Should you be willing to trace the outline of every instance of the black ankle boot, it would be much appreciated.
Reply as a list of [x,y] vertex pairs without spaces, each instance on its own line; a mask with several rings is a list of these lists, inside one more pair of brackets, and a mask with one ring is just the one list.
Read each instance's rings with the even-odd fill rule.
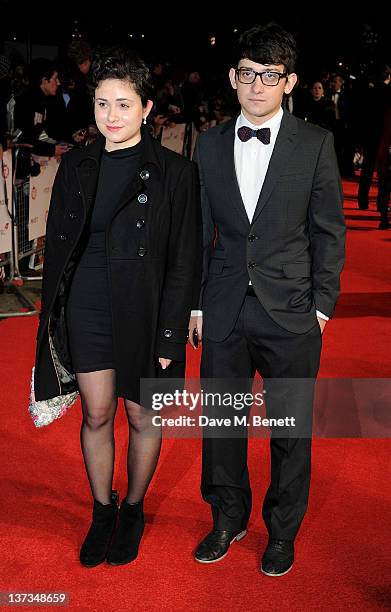
[[112,565],[120,565],[128,563],[136,559],[140,542],[144,531],[144,524],[143,501],[133,504],[129,504],[123,499],[119,512],[119,518],[116,530],[113,537],[107,557],[107,562]]
[[94,499],[92,523],[80,551],[80,561],[83,566],[90,568],[94,567],[100,564],[105,560],[109,547],[110,542],[117,522],[119,494],[114,490],[111,495],[111,503],[106,505]]

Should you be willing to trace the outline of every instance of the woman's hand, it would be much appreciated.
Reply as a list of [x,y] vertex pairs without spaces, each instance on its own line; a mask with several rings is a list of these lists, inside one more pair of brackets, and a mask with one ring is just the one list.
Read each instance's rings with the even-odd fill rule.
[[[202,315],[191,315],[189,323],[189,332],[188,341],[194,349],[197,349],[199,344],[202,340]],[[194,337],[197,339],[195,343]]]
[[163,358],[159,358],[158,360],[163,370],[167,368],[171,363],[172,360],[171,359]]

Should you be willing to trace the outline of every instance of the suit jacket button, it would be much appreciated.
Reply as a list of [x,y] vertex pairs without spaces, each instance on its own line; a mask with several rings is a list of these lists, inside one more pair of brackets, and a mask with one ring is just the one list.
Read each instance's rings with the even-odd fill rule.
[[65,234],[61,234],[59,237],[61,241],[66,241],[67,239],[67,235]]
[[143,219],[138,219],[136,223],[136,227],[139,229],[143,228],[145,224],[145,220]]
[[72,212],[70,212],[69,215],[70,219],[74,220],[78,218],[77,217],[76,213]]
[[148,170],[143,170],[140,172],[140,176],[142,180],[148,180],[150,178],[150,174]]
[[254,240],[258,239],[258,236],[253,235],[249,235],[248,237],[248,241],[251,242],[256,241]]
[[255,268],[257,264],[254,262],[249,262],[248,264],[248,268],[251,269]]
[[163,331],[165,337],[168,338],[172,337],[172,333],[173,333],[171,329],[165,329],[164,332]]
[[138,202],[141,204],[145,204],[147,202],[148,198],[146,194],[140,194],[138,197]]
[[139,247],[137,253],[140,257],[142,257],[147,253],[147,249],[143,247]]

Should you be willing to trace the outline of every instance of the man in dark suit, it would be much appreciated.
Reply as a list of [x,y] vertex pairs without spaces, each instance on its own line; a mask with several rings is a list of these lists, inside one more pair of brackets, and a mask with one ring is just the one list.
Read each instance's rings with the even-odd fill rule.
[[[251,382],[257,369],[263,377],[268,390],[267,415],[297,415],[299,423],[295,430],[272,428],[271,445],[271,482],[263,504],[263,517],[269,533],[269,541],[260,567],[266,575],[279,576],[290,570],[294,559],[294,540],[306,510],[309,490],[311,457],[311,426],[313,386],[318,370],[324,325],[333,313],[339,292],[339,277],[343,265],[345,228],[342,210],[342,190],[331,133],[294,117],[281,109],[283,95],[291,93],[297,78],[294,72],[296,49],[293,37],[276,24],[255,27],[241,35],[236,61],[229,74],[232,87],[236,90],[241,109],[240,116],[199,136],[194,157],[200,172],[204,233],[204,268],[199,312],[193,322],[199,337],[203,339],[201,374],[203,380],[224,379],[230,389],[239,389],[241,378]],[[251,491],[248,477],[246,432],[237,436],[228,427],[226,435],[204,435],[202,481],[202,496],[212,507],[213,529],[198,546],[194,558],[201,563],[217,562],[226,555],[231,544],[245,536],[251,509]]]

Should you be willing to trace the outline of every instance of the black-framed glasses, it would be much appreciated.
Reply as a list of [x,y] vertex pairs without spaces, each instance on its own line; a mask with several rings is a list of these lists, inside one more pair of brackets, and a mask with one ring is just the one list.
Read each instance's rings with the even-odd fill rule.
[[255,80],[259,74],[262,84],[266,86],[277,86],[281,78],[284,78],[288,76],[288,72],[281,73],[269,70],[258,72],[252,69],[248,68],[239,68],[235,70],[238,79],[240,83],[247,84],[252,84]]

